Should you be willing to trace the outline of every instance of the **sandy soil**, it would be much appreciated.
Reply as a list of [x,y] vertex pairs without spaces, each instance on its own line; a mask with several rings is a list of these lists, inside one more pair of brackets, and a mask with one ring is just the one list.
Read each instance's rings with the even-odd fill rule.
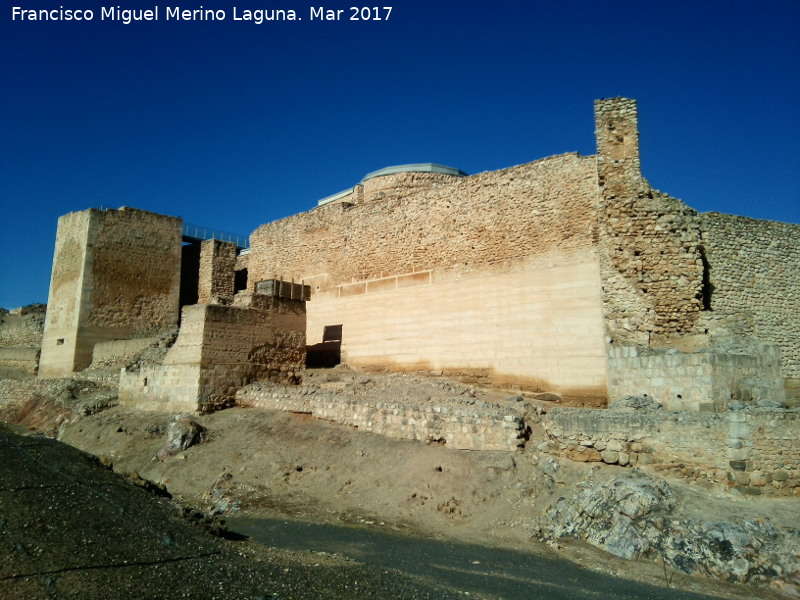
[[[662,565],[625,561],[577,543],[562,542],[554,548],[530,539],[539,519],[570,488],[594,470],[595,478],[617,473],[621,467],[575,463],[537,448],[537,431],[523,452],[481,452],[452,450],[420,442],[396,440],[313,419],[309,416],[250,408],[235,408],[194,418],[207,429],[207,440],[163,461],[156,458],[173,414],[135,411],[114,407],[94,413],[39,419],[38,426],[47,423],[61,440],[112,462],[116,471],[133,472],[165,486],[173,495],[213,513],[293,517],[317,522],[358,523],[417,534],[545,554],[558,553],[594,569],[662,586],[666,577]],[[305,386],[337,387],[374,398],[455,396],[509,403],[507,391],[478,389],[443,380],[370,374],[316,372],[305,378]],[[796,526],[797,500],[736,498],[719,490],[702,490],[670,478],[678,496],[680,509],[686,516],[714,511],[718,518],[769,517],[777,527]],[[732,598],[781,597],[771,592],[670,573],[673,587]]]

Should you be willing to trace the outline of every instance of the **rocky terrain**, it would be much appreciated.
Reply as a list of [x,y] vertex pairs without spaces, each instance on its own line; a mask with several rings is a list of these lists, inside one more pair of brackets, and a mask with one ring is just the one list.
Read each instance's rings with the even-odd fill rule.
[[[761,498],[733,495],[722,482],[701,488],[680,477],[680,471],[577,462],[563,456],[533,419],[525,449],[516,452],[452,450],[435,443],[393,439],[296,413],[239,407],[203,416],[134,411],[116,405],[113,375],[98,369],[71,380],[0,380],[0,419],[48,434],[95,455],[121,473],[135,473],[209,515],[285,516],[317,522],[352,523],[545,554],[557,552],[591,568],[662,586],[733,598],[800,598],[800,550],[796,498]],[[522,400],[504,391],[483,389],[441,379],[379,374],[362,374],[341,368],[306,373],[303,386],[265,390],[276,395],[331,393],[374,401],[409,398],[502,406]],[[552,410],[555,398],[524,398],[536,414]]]

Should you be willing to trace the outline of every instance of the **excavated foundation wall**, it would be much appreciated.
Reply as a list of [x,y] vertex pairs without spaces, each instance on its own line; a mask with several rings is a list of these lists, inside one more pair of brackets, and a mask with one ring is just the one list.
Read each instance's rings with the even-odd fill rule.
[[457,449],[503,451],[515,451],[524,445],[525,426],[522,418],[513,411],[502,412],[498,406],[459,405],[409,401],[377,402],[364,399],[348,399],[320,394],[308,395],[282,394],[273,388],[264,391],[251,387],[237,393],[237,404],[312,415],[318,418],[357,428],[364,431],[401,439],[418,440]]
[[796,435],[800,424],[800,410],[767,410],[749,409],[719,413],[705,413],[659,410],[624,411],[618,410],[594,410],[559,407],[548,411],[542,422],[545,430],[569,458],[584,462],[603,462],[623,465],[656,464],[677,470],[696,478],[727,481],[728,485],[750,494],[789,495],[800,496],[800,441]]

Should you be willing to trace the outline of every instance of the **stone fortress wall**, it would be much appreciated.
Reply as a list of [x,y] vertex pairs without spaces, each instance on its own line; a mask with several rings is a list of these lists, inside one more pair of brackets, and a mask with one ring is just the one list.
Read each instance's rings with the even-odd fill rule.
[[[689,434],[678,433],[670,423],[623,420],[612,427],[613,414],[592,416],[616,430],[643,428],[651,440],[602,436],[572,444],[633,462],[632,444],[658,446],[658,430],[671,431],[687,448],[671,453],[675,460],[692,455],[691,437],[701,434],[714,441],[713,468],[732,469],[736,486],[756,486],[772,472],[773,481],[795,481],[797,466],[786,459],[786,427],[793,427],[793,411],[772,415],[728,410],[798,403],[798,288],[800,280],[800,226],[713,214],[701,215],[678,200],[651,188],[641,174],[636,102],[618,97],[594,104],[598,156],[565,154],[498,171],[468,176],[453,169],[389,168],[369,175],[353,188],[323,200],[316,209],[259,227],[252,235],[249,255],[228,242],[205,240],[181,258],[181,220],[132,209],[74,212],[60,219],[39,375],[54,376],[127,355],[181,323],[180,333],[161,364],[134,364],[121,375],[120,399],[139,407],[210,410],[230,404],[241,387],[257,380],[296,381],[308,346],[338,343],[342,362],[360,370],[409,371],[466,378],[480,384],[557,392],[567,400],[598,405],[627,395],[648,396],[665,406],[664,414],[695,414],[681,420]],[[348,405],[295,398],[282,409],[299,410],[398,437],[449,439],[455,447],[517,447],[520,422],[501,415],[446,415],[427,407]],[[194,268],[193,298],[179,313],[181,276]],[[743,438],[722,430],[741,417],[750,424]],[[554,437],[579,435],[566,429]]]
[[102,342],[150,336],[177,327],[180,277],[181,219],[135,209],[103,210],[91,209],[66,215],[59,219],[49,301],[42,347],[40,375],[46,377],[64,375],[89,366],[92,361],[94,345]]
[[770,341],[780,349],[787,399],[800,405],[800,294],[800,225],[715,213],[701,214],[701,227],[709,265],[710,303],[720,328],[725,328],[737,334]]
[[374,178],[344,197],[311,211],[260,227],[251,236],[250,281],[271,278],[299,281],[311,286],[312,296],[308,306],[308,343],[320,343],[326,326],[342,325],[342,360],[355,367],[476,373],[495,384],[513,384],[525,387],[554,389],[564,394],[597,398],[605,396],[605,365],[595,220],[595,160],[572,153],[504,170],[467,177],[434,174],[400,173]]
[[[768,300],[756,307],[764,293],[748,291],[752,283],[740,278],[735,285],[715,290],[715,279],[722,281],[734,270],[739,274],[757,271],[763,280],[777,279],[780,291],[795,292],[800,271],[798,226],[748,219],[754,230],[747,233],[756,239],[775,238],[775,250],[767,261],[759,260],[757,252],[735,252],[740,264],[730,260],[726,248],[735,243],[736,234],[721,234],[715,220],[696,212],[679,200],[651,188],[641,174],[638,141],[638,120],[635,100],[615,99],[595,103],[598,184],[601,195],[599,218],[601,271],[608,360],[609,398],[619,398],[628,395],[648,395],[672,410],[723,410],[729,400],[787,400],[783,380],[792,380],[792,354],[798,347],[797,326],[791,324],[785,333],[772,326],[748,330],[730,327],[730,307],[770,314],[770,320],[791,319],[798,309],[784,310],[780,300]],[[757,296],[746,306],[736,298]],[[793,346],[782,359],[780,350]]]

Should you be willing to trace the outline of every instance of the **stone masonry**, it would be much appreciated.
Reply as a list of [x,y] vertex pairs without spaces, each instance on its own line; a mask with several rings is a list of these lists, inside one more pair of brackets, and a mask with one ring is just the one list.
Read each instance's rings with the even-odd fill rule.
[[30,373],[36,373],[38,366],[41,348],[46,309],[46,305],[33,305],[11,310],[0,309],[0,367],[4,367],[21,370]]
[[[800,278],[800,226],[715,214],[701,215],[681,201],[652,188],[642,174],[636,101],[615,97],[595,102],[596,157],[564,154],[497,171],[470,175],[439,165],[407,165],[374,171],[351,189],[325,199],[313,210],[261,226],[252,233],[250,253],[238,255],[232,243],[202,241],[196,287],[197,306],[184,306],[179,338],[162,371],[130,380],[131,398],[153,393],[161,380],[180,386],[181,403],[191,397],[203,407],[226,403],[241,382],[282,373],[289,379],[301,363],[298,331],[310,346],[337,344],[336,358],[357,369],[459,374],[488,385],[557,392],[567,401],[596,405],[630,394],[653,397],[669,409],[725,411],[729,401],[786,403],[797,402],[800,357],[797,298]],[[179,323],[181,220],[127,208],[69,214],[60,219],[39,375],[67,374],[90,364],[94,348],[110,361],[132,349],[119,342],[162,335]],[[267,281],[282,281],[302,289],[303,319],[285,323],[292,351],[268,369],[249,352],[277,336],[271,313],[286,314],[288,307],[259,308],[257,289]]]
[[780,350],[787,400],[796,406],[800,406],[800,280],[800,225],[760,220],[716,213],[701,214],[702,231],[709,265],[710,306],[720,327],[726,327],[731,333],[772,341]]
[[129,208],[115,210],[90,210],[68,214],[60,218],[57,236],[39,375],[45,377],[65,375],[90,365],[94,345],[99,342],[150,336],[176,327],[178,323],[181,233],[181,219]]
[[800,453],[798,447],[797,431],[800,426],[800,412],[750,407],[718,413],[703,413],[661,410],[592,410],[561,407],[549,410],[541,424],[559,449],[571,459],[584,462],[603,462],[625,466],[649,464],[665,470],[673,470],[691,478],[726,484],[748,494],[783,495],[800,496]]
[[120,402],[145,409],[191,411],[209,411],[232,405],[237,390],[255,380],[268,380],[287,383],[296,382],[305,362],[305,302],[254,294],[245,306],[227,306],[211,304],[192,305],[183,308],[181,331],[162,364],[134,366],[123,370],[120,379]]
[[208,303],[229,304],[233,302],[235,290],[234,283],[238,249],[235,243],[212,239],[201,242],[199,273],[198,296],[198,303]]

